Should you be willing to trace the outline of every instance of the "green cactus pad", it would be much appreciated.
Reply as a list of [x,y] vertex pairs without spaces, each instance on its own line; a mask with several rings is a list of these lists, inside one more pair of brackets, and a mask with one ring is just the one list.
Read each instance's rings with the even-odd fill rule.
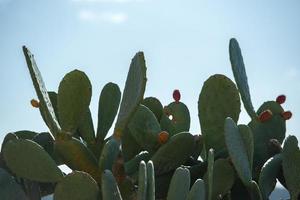
[[3,149],[6,143],[12,140],[16,140],[19,138],[13,133],[10,133],[6,134],[6,135],[3,140],[1,148],[1,152],[3,152]]
[[[54,112],[56,118],[59,123],[58,113],[57,106],[57,93],[53,91],[48,91],[48,95],[50,99]],[[44,112],[42,107],[40,105],[39,110],[41,115],[43,119],[46,124],[48,123],[47,120],[47,119]]]
[[276,185],[277,181],[276,179],[281,169],[282,163],[282,154],[278,154],[268,160],[262,168],[259,178],[259,185],[263,199],[266,200],[268,200],[270,195],[274,189]]
[[122,138],[122,153],[124,161],[125,162],[127,162],[134,158],[137,154],[142,151],[142,147],[137,143],[135,139],[130,132],[129,128],[128,127],[123,131]]
[[143,160],[143,161],[148,162],[150,159],[150,155],[147,151],[143,151],[141,152],[132,159],[125,163],[125,166],[124,164],[126,174],[130,175],[134,174],[138,170],[140,162]]
[[60,126],[55,115],[54,109],[53,108],[46,88],[40,72],[35,62],[33,54],[24,46],[23,47],[23,52],[25,56],[27,64],[36,93],[40,102],[41,109],[42,109],[48,126],[51,132],[55,137],[60,131]]
[[186,200],[205,200],[205,188],[204,181],[201,179],[197,179],[195,183],[193,185],[188,195]]
[[143,161],[141,161],[139,167],[138,184],[138,188],[137,199],[140,200],[146,200],[147,196],[147,167],[145,162]]
[[235,85],[230,79],[223,75],[216,74],[212,76],[207,80],[205,82],[200,93],[199,98],[198,105],[199,117],[201,128],[205,143],[206,151],[211,148],[215,149],[215,154],[225,149],[224,132],[224,121],[227,117],[231,117],[236,123],[238,119],[240,111],[240,100],[239,96],[238,91]]
[[57,100],[58,111],[60,123],[63,131],[73,133],[76,131],[80,124],[83,117],[87,111],[90,103],[92,92],[92,87],[90,82],[87,76],[84,72],[77,70],[73,70],[65,75],[60,83],[58,91]]
[[207,170],[207,188],[206,186],[207,190],[207,193],[208,197],[207,195],[208,200],[212,200],[213,190],[213,181],[214,165],[214,151],[213,149],[209,149],[208,154],[208,158],[207,163],[208,161]]
[[116,123],[114,133],[115,137],[120,138],[130,119],[136,110],[138,106],[143,99],[143,97],[145,90],[147,78],[146,77],[146,68],[144,56],[143,52],[138,52],[132,60],[128,74],[125,86],[123,93],[122,99],[119,112]]
[[186,132],[182,132],[175,135],[171,137],[167,143],[160,147],[151,159],[153,161],[155,168],[156,173],[158,174],[162,174],[171,170],[173,170],[185,163],[185,162],[191,155],[195,147],[195,142],[194,138],[191,134]]
[[253,161],[254,147],[254,143],[253,134],[250,128],[246,125],[245,125],[241,124],[243,125],[238,125],[239,132],[241,136],[246,149],[247,154],[250,166],[250,168],[252,171]]
[[31,140],[39,133],[27,130],[21,130],[23,131],[18,131],[13,133],[20,139],[27,139]]
[[112,125],[113,122],[115,118],[119,107],[121,95],[120,89],[119,89],[118,85],[110,82],[105,85],[102,90],[100,96],[99,100],[98,115],[98,121],[97,136],[97,140],[104,140],[104,139]]
[[51,156],[53,155],[54,147],[54,141],[50,134],[51,133],[46,132],[42,132],[42,133],[37,134],[32,140],[44,148],[45,151]]
[[78,128],[78,130],[79,134],[84,141],[89,144],[95,144],[96,140],[95,139],[95,134],[93,122],[91,112],[89,108],[88,108],[84,115],[83,119],[82,119]]
[[142,102],[142,104],[149,108],[154,114],[156,117],[159,122],[163,113],[163,107],[161,103],[157,98],[153,97],[149,97],[145,98]]
[[25,194],[20,185],[16,183],[12,176],[7,172],[4,169],[0,168],[0,199],[3,200],[28,200],[28,199]]
[[251,183],[249,187],[250,189],[251,196],[251,200],[263,200],[260,190],[260,189],[258,185],[255,181],[251,181]]
[[28,140],[18,139],[19,140],[10,141],[6,144],[3,150],[3,154],[7,165],[13,173],[20,177],[25,178],[36,181],[43,182],[56,182],[62,179],[62,173],[54,161],[42,147],[36,143],[32,141]]
[[99,161],[99,169],[102,171],[109,169],[107,170],[112,170],[113,165],[117,158],[120,152],[120,143],[116,139],[112,138],[111,139],[107,141],[103,148]]
[[[173,130],[175,131],[168,130],[167,128],[167,131],[170,131],[170,135],[173,135],[177,133],[185,131],[189,131],[190,127],[190,115],[189,111],[187,107],[184,103],[180,102],[173,102],[166,106],[164,108],[164,115],[166,115],[168,117],[163,120],[169,120],[170,122],[166,124],[168,124],[170,123]],[[163,127],[165,126],[164,122],[163,124],[162,123]],[[171,119],[168,118],[171,117]]]
[[268,121],[262,122],[254,118],[248,125],[251,129],[253,134],[254,142],[254,149],[253,166],[255,181],[258,176],[261,168],[268,159],[274,155],[270,155],[270,139],[274,139],[278,140],[281,145],[285,137],[286,131],[286,123],[281,114],[284,110],[279,104],[274,101],[268,101],[263,103],[260,107],[257,112],[258,115],[264,111],[268,109],[273,113],[272,117]]
[[160,125],[162,130],[165,131],[166,131],[171,135],[175,135],[176,131],[176,130],[172,122],[166,114],[162,114],[160,121]]
[[96,159],[90,150],[80,141],[79,140],[72,137],[73,138],[68,138],[56,140],[54,145],[55,149],[59,156],[64,162],[65,164],[73,170],[77,170],[86,172],[90,174],[98,183],[101,181],[101,174],[98,168],[97,160]]
[[189,192],[190,186],[190,175],[188,170],[184,168],[178,167],[180,168],[177,168],[171,180],[171,181],[168,192],[167,199],[168,200],[183,200],[187,198]]
[[229,48],[230,58],[232,69],[236,83],[238,87],[245,109],[250,117],[253,119],[257,117],[252,104],[248,82],[245,68],[242,55],[241,50],[238,43],[236,39],[232,38],[230,41]]
[[158,135],[161,131],[160,126],[154,114],[152,113],[150,109],[146,107],[147,106],[140,105],[128,125],[130,132],[140,146],[144,149],[150,152],[151,152],[155,151],[158,147],[159,146],[158,139]]
[[252,174],[251,170],[248,156],[246,148],[247,145],[244,144],[243,137],[242,137],[236,124],[231,118],[226,118],[225,123],[225,129],[224,129],[226,145],[227,145],[227,149],[233,164],[239,176],[242,181],[246,186],[250,186],[252,178]]
[[152,161],[149,161],[147,164],[147,198],[145,199],[150,200],[155,200],[155,181],[154,166]]
[[102,176],[102,180],[101,184],[102,194],[103,200],[122,200],[121,194],[115,179],[113,175],[110,170],[105,170]]
[[285,141],[284,144],[282,155],[283,163],[282,161],[283,171],[286,183],[287,186],[291,196],[291,200],[297,200],[298,195],[300,195],[300,186],[299,188],[300,182],[300,178],[299,174],[300,170],[300,151],[298,145],[298,141],[296,137],[294,136],[288,136]]
[[56,186],[54,194],[54,200],[84,200],[82,199],[91,200],[98,200],[100,196],[100,192],[97,184],[95,180],[87,173],[80,171],[73,171],[73,172],[64,177]]
[[[214,162],[213,171],[212,190],[212,194],[211,196],[213,200],[221,197],[224,198],[224,197],[231,189],[235,181],[235,172],[228,159],[219,159]],[[207,173],[204,177],[204,180],[206,183],[207,179]]]

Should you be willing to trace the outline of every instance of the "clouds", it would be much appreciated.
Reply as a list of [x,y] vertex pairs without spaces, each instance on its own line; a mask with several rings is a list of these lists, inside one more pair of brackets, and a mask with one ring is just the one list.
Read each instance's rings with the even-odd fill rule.
[[84,3],[133,3],[146,1],[144,0],[72,0],[73,2]]
[[69,0],[73,3],[80,7],[78,14],[78,17],[80,21],[86,22],[107,23],[119,24],[122,23],[126,22],[129,18],[127,13],[122,11],[120,12],[114,12],[110,10],[98,11],[100,10],[93,9],[93,10],[84,8],[87,6],[100,5],[105,3],[108,4],[112,4],[112,8],[114,9],[117,7],[121,8],[121,10],[124,10],[129,3],[135,3],[144,2],[148,0]]
[[98,23],[105,22],[117,24],[125,22],[128,18],[128,16],[126,13],[118,12],[109,12],[107,11],[103,12],[99,12],[88,10],[80,10],[78,16],[81,21],[92,22],[96,22]]

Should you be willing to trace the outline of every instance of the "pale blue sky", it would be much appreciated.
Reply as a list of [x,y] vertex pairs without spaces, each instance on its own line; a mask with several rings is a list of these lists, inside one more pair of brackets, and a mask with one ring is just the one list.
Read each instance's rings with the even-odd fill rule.
[[[70,0],[0,0],[0,89],[1,93],[0,116],[0,142],[7,132],[27,129],[37,131],[47,130],[37,110],[30,106],[30,100],[36,97],[21,49],[21,45],[27,45],[34,54],[48,90],[57,90],[58,84],[64,74],[75,68],[85,71],[93,84],[93,95],[91,107],[95,124],[97,120],[97,101],[102,87],[109,81],[115,82],[123,89],[130,61],[135,52],[142,50],[146,54],[148,82],[145,96],[156,96],[165,104],[170,103],[173,89],[181,89],[182,99],[190,109],[192,121],[191,133],[200,133],[200,128],[197,115],[197,100],[203,83],[211,74],[222,73],[232,78],[228,52],[228,42],[231,37],[236,37],[240,43],[244,57],[254,106],[256,110],[262,102],[275,98],[282,93],[288,95],[284,108],[293,112],[294,116],[288,123],[288,133],[300,136],[300,82],[300,1],[296,0],[237,1],[229,0],[218,1],[188,0]],[[240,123],[247,123],[249,119],[244,111],[240,118]]]

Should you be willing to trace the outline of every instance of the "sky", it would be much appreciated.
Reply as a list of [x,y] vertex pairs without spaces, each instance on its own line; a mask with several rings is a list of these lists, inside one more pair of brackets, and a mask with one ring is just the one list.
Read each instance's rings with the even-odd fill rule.
[[[91,105],[94,124],[97,123],[97,107],[99,95],[103,86],[108,82],[116,82],[123,90],[131,58],[139,51],[144,51],[146,60],[148,81],[145,96],[157,96],[165,106],[171,102],[173,89],[181,90],[182,100],[189,108],[191,115],[191,133],[196,134],[201,133],[198,117],[197,101],[204,81],[213,74],[224,74],[233,80],[229,59],[228,46],[230,38],[234,37],[239,41],[244,57],[253,104],[256,109],[265,101],[274,100],[279,94],[284,94],[288,97],[283,109],[293,111],[293,118],[287,122],[287,134],[292,134],[300,138],[300,13],[300,0],[257,0],[249,1],[227,0],[220,1],[200,0],[75,0],[0,0],[0,89],[1,93],[0,116],[0,142],[6,133],[21,130],[31,130],[40,132],[48,130],[41,117],[38,110],[31,107],[30,100],[36,96],[22,51],[22,45],[26,45],[34,55],[44,79],[47,89],[56,91],[60,81],[66,73],[74,69],[83,70],[89,77],[93,86],[93,95]],[[249,123],[249,118],[243,110],[238,123]]]

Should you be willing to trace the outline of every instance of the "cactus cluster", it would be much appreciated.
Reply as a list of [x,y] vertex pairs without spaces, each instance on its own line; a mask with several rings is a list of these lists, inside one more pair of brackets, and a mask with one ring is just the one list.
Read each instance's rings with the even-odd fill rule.
[[[190,134],[190,115],[188,107],[180,101],[181,95],[177,88],[173,93],[173,103],[163,106],[157,97],[144,97],[146,85],[146,66],[143,53],[139,52],[132,58],[123,94],[115,83],[107,83],[100,92],[97,129],[94,125],[89,106],[92,94],[92,87],[88,77],[84,72],[77,70],[72,71],[65,75],[56,92],[47,90],[33,56],[27,48],[23,47],[25,58],[39,100],[31,100],[31,105],[38,109],[50,131],[39,133],[25,130],[9,133],[5,137],[1,148],[0,161],[0,199],[37,200],[46,195],[53,194],[55,200],[85,199],[94,200],[153,200],[157,199],[166,200],[267,200],[275,187],[277,180],[290,192],[291,200],[299,200],[300,190],[300,153],[296,136],[286,136],[286,120],[291,118],[292,113],[283,109],[282,105],[287,98],[283,95],[278,96],[276,100],[264,102],[255,112],[251,99],[246,72],[239,44],[235,39],[231,39],[229,46],[230,59],[235,80],[234,82],[224,75],[216,74],[210,77],[204,83],[198,99],[198,113],[202,135]],[[241,100],[252,121],[247,124],[238,124],[241,107]],[[73,172],[65,174],[58,166],[66,164]],[[107,135],[116,117],[116,121],[111,137]]]

